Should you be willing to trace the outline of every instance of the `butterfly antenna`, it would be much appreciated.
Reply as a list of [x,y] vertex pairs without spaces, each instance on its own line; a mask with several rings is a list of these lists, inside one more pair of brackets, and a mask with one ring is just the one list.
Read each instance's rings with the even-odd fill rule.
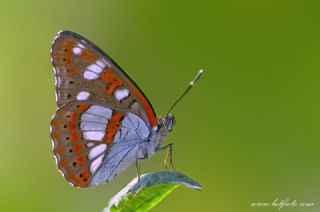
[[203,73],[203,71],[204,70],[200,69],[195,77],[189,84],[189,85],[182,95],[176,100],[169,110],[168,113],[168,115],[177,104],[179,102],[180,102],[183,97],[190,91],[193,86],[199,79]]

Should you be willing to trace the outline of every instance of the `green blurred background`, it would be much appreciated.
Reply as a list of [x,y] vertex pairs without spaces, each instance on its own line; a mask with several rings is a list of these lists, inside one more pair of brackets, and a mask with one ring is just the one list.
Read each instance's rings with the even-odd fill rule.
[[[175,110],[177,125],[166,141],[174,142],[174,161],[178,170],[198,180],[204,186],[201,192],[180,188],[153,211],[278,211],[278,208],[250,208],[250,202],[271,202],[275,200],[290,198],[299,202],[312,202],[316,205],[311,208],[286,208],[281,211],[320,211],[320,143],[319,123],[320,119],[320,18],[318,1],[297,0],[191,1],[120,1],[94,0],[90,1],[62,0],[51,1],[37,0],[21,1],[13,0],[0,3],[1,44],[0,111],[0,163],[2,170],[0,176],[0,211],[101,211],[113,195],[135,176],[135,167],[131,168],[107,184],[81,189],[70,186],[57,170],[51,150],[49,134],[49,122],[55,110],[54,80],[49,52],[52,40],[60,29],[67,29],[80,33],[97,44],[116,60],[136,82],[152,102],[158,115],[165,113],[173,102],[183,91],[198,69],[202,67],[205,71],[202,79]],[[162,170],[163,152],[142,163],[142,172]]]

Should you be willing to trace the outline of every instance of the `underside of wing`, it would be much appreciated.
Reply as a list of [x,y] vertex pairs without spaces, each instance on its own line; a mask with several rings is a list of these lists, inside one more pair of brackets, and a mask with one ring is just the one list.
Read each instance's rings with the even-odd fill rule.
[[75,100],[82,101],[91,101],[98,102],[102,104],[110,105],[120,109],[129,111],[141,117],[149,127],[157,127],[157,119],[153,109],[150,103],[146,97],[138,87],[112,59],[94,44],[78,34],[68,31],[60,31],[56,37],[52,45],[51,54],[55,73],[56,85],[56,94],[58,107]]
[[139,157],[139,152],[143,147],[150,134],[149,128],[142,119],[133,113],[121,111],[114,108],[88,101],[71,101],[58,109],[51,122],[51,138],[53,142],[53,151],[56,158],[58,168],[69,182],[78,187],[84,187],[108,181],[131,165]]

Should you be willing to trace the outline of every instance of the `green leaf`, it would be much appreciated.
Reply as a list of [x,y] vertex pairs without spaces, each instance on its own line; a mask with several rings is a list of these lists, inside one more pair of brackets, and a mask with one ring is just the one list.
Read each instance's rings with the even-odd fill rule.
[[142,211],[148,211],[156,206],[178,187],[181,185],[198,190],[202,189],[200,184],[196,181],[189,177],[179,172],[171,171],[161,171],[159,172],[155,172],[142,175],[140,182],[140,188],[137,182],[137,178],[134,179],[111,199],[107,208],[104,209],[105,212],[111,211],[112,212],[119,212]]

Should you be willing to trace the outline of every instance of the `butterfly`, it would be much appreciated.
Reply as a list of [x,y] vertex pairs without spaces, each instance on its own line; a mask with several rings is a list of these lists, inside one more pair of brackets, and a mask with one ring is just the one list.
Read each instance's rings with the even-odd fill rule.
[[106,182],[125,170],[135,161],[148,158],[158,151],[164,148],[162,144],[164,139],[174,126],[175,120],[173,114],[167,114],[160,118],[157,118],[153,108],[148,99],[134,82],[110,57],[94,44],[79,34],[69,31],[60,31],[54,39],[51,50],[51,61],[54,68],[57,109],[51,121],[50,135],[53,143],[53,151],[58,168],[68,182],[77,187],[85,187]]

